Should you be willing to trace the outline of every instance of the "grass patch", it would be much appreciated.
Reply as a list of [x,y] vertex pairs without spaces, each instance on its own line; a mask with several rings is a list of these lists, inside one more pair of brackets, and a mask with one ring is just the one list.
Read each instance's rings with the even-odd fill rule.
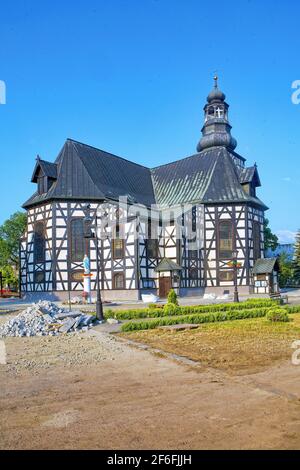
[[235,374],[254,373],[279,361],[289,359],[292,353],[291,344],[294,340],[300,339],[300,315],[291,314],[289,322],[273,323],[264,318],[258,318],[246,319],[242,321],[236,320],[217,323],[211,323],[201,324],[198,329],[172,332],[158,329],[121,333],[121,335],[128,338],[168,352],[178,354],[200,362],[205,366],[216,368]]

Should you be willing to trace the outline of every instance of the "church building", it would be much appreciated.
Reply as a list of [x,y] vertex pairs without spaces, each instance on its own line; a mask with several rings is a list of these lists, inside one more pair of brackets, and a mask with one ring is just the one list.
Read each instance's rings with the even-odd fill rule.
[[[95,292],[98,272],[100,281],[103,300],[137,300],[143,294],[154,293],[164,298],[172,286],[181,295],[199,295],[210,292],[220,295],[233,292],[235,282],[242,293],[257,292],[253,269],[257,260],[264,258],[264,211],[268,208],[258,197],[257,190],[261,185],[256,164],[246,167],[246,159],[236,152],[237,143],[231,132],[225,95],[219,88],[215,76],[215,83],[204,107],[204,121],[201,138],[194,155],[153,168],[147,167],[68,138],[53,163],[37,157],[31,181],[37,186],[35,192],[23,205],[28,215],[27,229],[21,242],[20,255],[21,260],[20,281],[22,295],[33,300],[38,298],[63,299],[81,295],[83,291],[83,259],[86,254],[90,261],[92,291]],[[89,216],[93,229],[99,235],[93,240],[85,237],[85,221]],[[96,242],[98,246],[99,260],[97,264]],[[238,270],[233,268],[233,260],[238,264]]]

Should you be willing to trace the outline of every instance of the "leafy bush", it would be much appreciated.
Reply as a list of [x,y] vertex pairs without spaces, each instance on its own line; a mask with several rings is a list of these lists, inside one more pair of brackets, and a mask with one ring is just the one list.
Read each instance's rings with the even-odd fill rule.
[[174,289],[170,289],[169,294],[168,292],[167,302],[168,304],[172,304],[178,306],[178,301],[176,291],[175,293]]
[[289,321],[288,313],[287,313],[286,309],[278,307],[276,308],[270,308],[267,313],[266,316],[267,319],[272,322],[285,322]]
[[180,315],[181,311],[180,307],[176,304],[172,303],[168,303],[164,305],[164,307],[163,312],[165,316]]
[[264,317],[270,309],[266,307],[267,308],[258,308],[235,310],[224,312],[221,311],[208,313],[185,315],[179,315],[171,317],[160,318],[124,323],[121,328],[123,332],[139,330],[152,329],[161,326],[180,324],[184,323],[197,324],[213,322],[217,322],[229,320],[233,320]]
[[162,308],[164,307],[164,304],[149,303],[148,306],[149,309],[153,309]]

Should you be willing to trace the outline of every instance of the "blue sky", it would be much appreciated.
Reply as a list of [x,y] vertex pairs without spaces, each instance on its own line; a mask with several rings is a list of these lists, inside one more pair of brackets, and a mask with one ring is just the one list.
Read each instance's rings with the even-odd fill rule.
[[257,163],[263,185],[258,194],[270,208],[267,214],[273,230],[280,234],[282,240],[287,241],[300,226],[299,206],[300,192],[300,105],[291,103],[292,82],[300,78],[299,62],[300,44],[299,26],[300,6],[298,0],[213,1],[185,0],[117,0],[33,1],[2,2],[0,21],[0,80],[5,81],[7,89],[6,105],[0,105],[0,151],[1,165],[0,180],[1,200],[0,223],[20,207],[35,189],[30,180],[36,156],[53,161],[68,136],[148,166],[161,164],[195,153],[203,121],[203,105],[212,85],[214,70],[218,71],[220,88],[225,92],[229,104],[232,133],[238,142],[237,151],[247,158],[247,164]]

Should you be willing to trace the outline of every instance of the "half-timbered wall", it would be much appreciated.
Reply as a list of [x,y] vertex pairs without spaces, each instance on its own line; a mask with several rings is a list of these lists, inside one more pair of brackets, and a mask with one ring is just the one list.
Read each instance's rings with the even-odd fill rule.
[[[145,214],[142,216],[138,216],[137,221],[137,232],[138,234],[137,243],[139,258],[138,263],[138,269],[139,285],[140,289],[158,289],[158,277],[155,269],[159,261],[164,255],[164,247],[163,228],[159,221],[159,214],[157,213],[153,217],[151,224],[152,237],[158,239],[157,246],[157,258],[152,258],[148,256],[147,247],[147,241],[149,237],[149,231],[148,227],[149,219]],[[150,218],[150,213],[148,214]]]
[[[263,257],[264,246],[263,233],[263,222],[264,218],[263,211],[253,207],[245,205],[228,205],[224,206],[218,205],[205,206],[205,254],[206,276],[206,287],[225,287],[234,285],[234,274],[229,264],[231,260],[231,257],[221,259],[219,252],[220,223],[225,220],[232,221],[233,232],[232,248],[238,250],[237,262],[242,266],[238,269],[237,279],[238,285],[245,286],[250,284],[251,269],[254,264],[253,235],[253,221],[259,223],[260,229],[260,257]],[[226,275],[233,280],[225,280]]]
[[[21,259],[21,287],[23,292],[52,291],[83,291],[83,261],[73,261],[71,255],[71,224],[74,219],[83,219],[87,213],[87,202],[56,202],[28,210],[27,233],[21,243],[20,255]],[[121,272],[124,276],[124,289],[136,289],[136,244],[135,240],[136,222],[135,218],[126,218],[127,214],[121,208],[119,211],[118,220],[121,226],[124,246],[124,256],[119,259],[112,259],[112,236],[116,221],[116,214],[117,206],[113,204],[100,205],[96,204],[90,204],[89,213],[92,219],[92,230],[96,229],[96,213],[98,217],[97,222],[98,230],[100,259],[102,260],[100,274],[101,285],[102,289],[113,289],[113,275]],[[35,263],[34,256],[34,228],[37,221],[42,221],[45,225],[45,259],[43,263]],[[92,290],[96,290],[96,252],[95,239],[85,241],[85,251],[90,259],[92,278]],[[37,273],[44,273],[44,281],[39,283]]]
[[[88,211],[92,221],[92,230],[96,228],[96,215],[97,220],[101,266],[100,273],[101,289],[111,290],[123,284],[125,290],[158,289],[158,276],[155,269],[160,259],[167,257],[182,266],[180,281],[181,288],[206,287],[212,288],[234,286],[234,279],[225,273],[233,269],[228,265],[232,258],[221,259],[219,255],[219,228],[222,221],[231,220],[233,227],[233,248],[238,249],[238,260],[241,264],[238,274],[238,283],[241,287],[251,285],[251,271],[255,261],[253,230],[254,224],[258,224],[260,232],[260,257],[264,257],[263,225],[264,215],[262,210],[246,205],[195,205],[188,210],[176,209],[174,220],[168,222],[158,214],[151,237],[159,239],[157,257],[153,258],[149,257],[147,252],[148,226],[148,215],[133,214],[130,209],[111,203],[101,204],[91,203]],[[71,249],[70,245],[71,241],[70,233],[72,221],[77,218],[82,219],[87,215],[87,202],[56,202],[33,208],[28,211],[28,221],[27,232],[21,242],[20,254],[21,262],[21,288],[23,292],[56,291],[83,291],[83,261],[73,261],[70,255]],[[45,254],[43,262],[36,262],[34,254],[34,234],[36,222],[44,222]],[[92,290],[96,290],[96,252],[95,239],[85,241],[85,252],[90,257],[92,278]],[[121,258],[113,257],[113,244],[114,232],[117,224],[121,227],[124,250]],[[123,275],[115,282],[117,272]]]
[[253,225],[255,223],[259,224],[260,230],[260,252],[257,257],[260,258],[264,258],[264,212],[257,208],[249,206],[248,209],[248,228],[247,226],[248,234],[249,260],[249,265],[250,269],[252,269],[257,258],[255,258],[254,248]]
[[[51,291],[53,288],[53,278],[52,267],[53,251],[52,228],[53,221],[52,216],[52,208],[51,204],[47,204],[47,205],[36,207],[28,211],[27,230],[25,235],[21,242],[21,251],[20,255],[21,259],[21,288],[27,292],[44,291]],[[44,253],[43,260],[36,261],[34,254],[34,245],[35,231],[37,222],[42,222],[44,227],[43,229],[44,245]]]
[[204,287],[204,264],[203,260],[204,242],[204,205],[195,205],[183,214],[182,221],[181,254],[181,263],[182,268],[181,277],[181,287],[185,288],[200,287]]

